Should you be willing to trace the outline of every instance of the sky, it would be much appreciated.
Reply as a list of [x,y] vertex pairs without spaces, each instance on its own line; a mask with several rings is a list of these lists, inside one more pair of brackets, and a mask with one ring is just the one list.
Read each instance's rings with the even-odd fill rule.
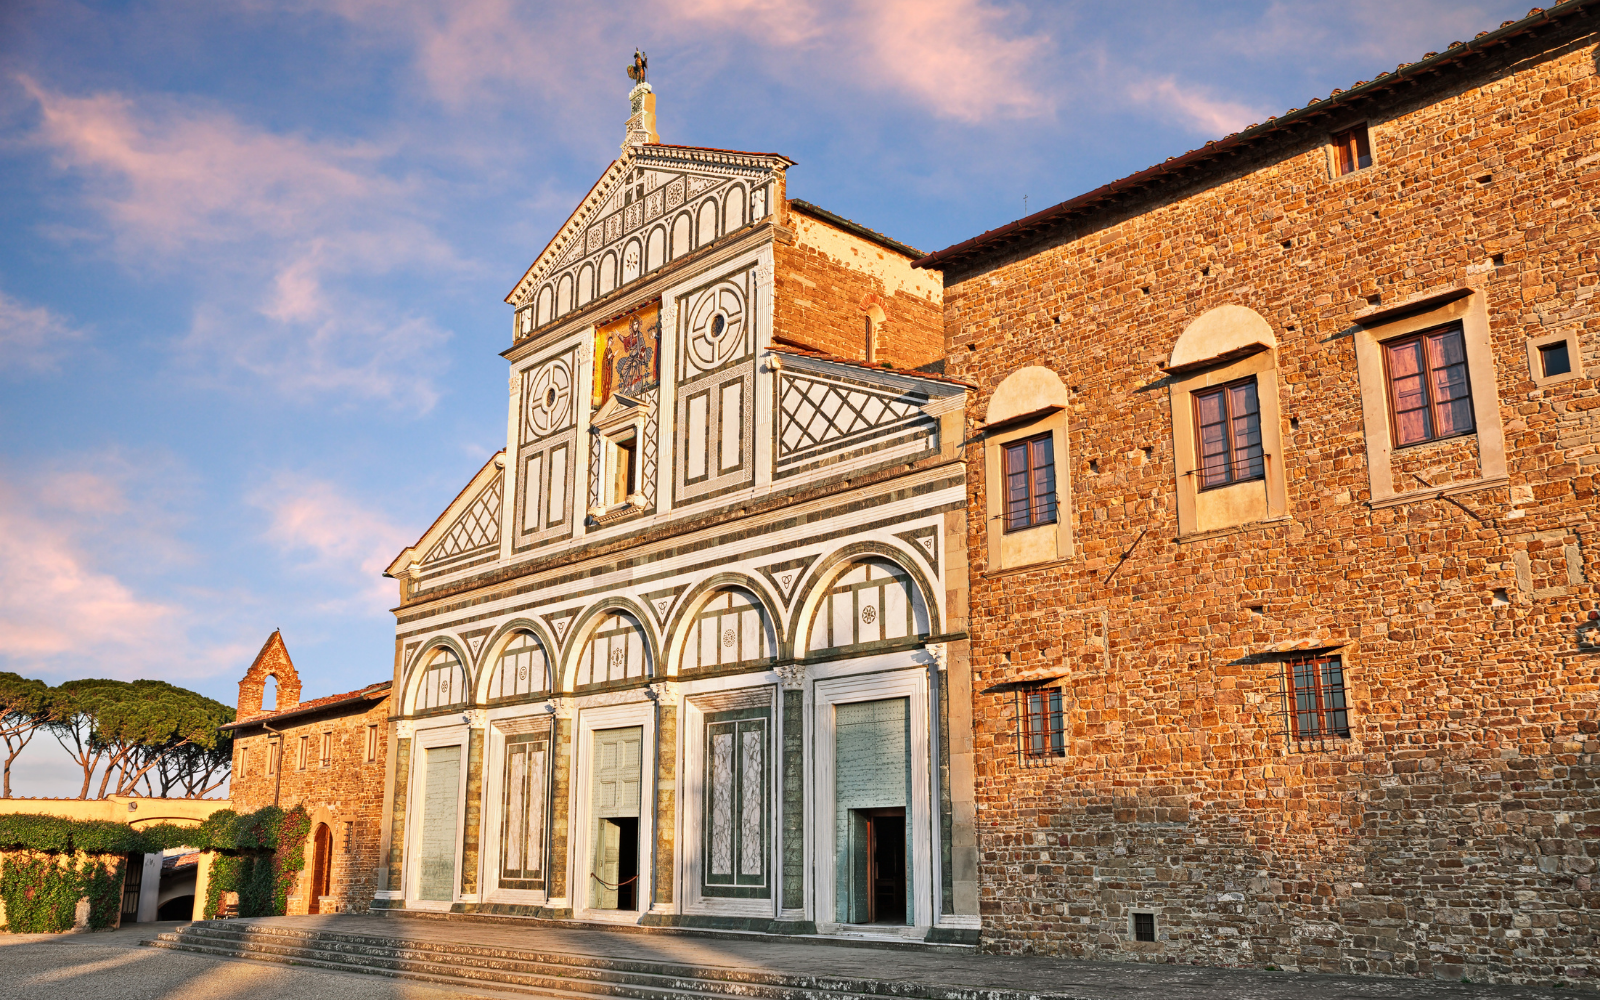
[[[0,0],[0,668],[55,683],[76,677],[164,678],[233,705],[238,680],[272,629],[281,628],[308,700],[389,677],[397,586],[380,574],[504,442],[510,288],[620,149],[634,48],[648,52],[663,142],[780,152],[795,160],[788,192],[932,252],[1524,15],[1526,7],[1492,0],[1087,3],[968,0],[666,0],[649,3],[464,0],[148,0],[120,3]],[[77,794],[71,761],[43,736],[13,775],[17,795]]]

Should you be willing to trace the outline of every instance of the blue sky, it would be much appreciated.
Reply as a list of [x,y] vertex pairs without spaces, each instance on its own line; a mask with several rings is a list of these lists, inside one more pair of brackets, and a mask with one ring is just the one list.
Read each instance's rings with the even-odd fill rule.
[[[390,675],[395,585],[379,575],[504,441],[509,313],[501,299],[619,149],[634,46],[648,50],[663,141],[785,153],[797,161],[788,191],[929,251],[1052,204],[1526,13],[1523,6],[1487,0],[1386,2],[1006,3],[989,0],[670,0],[654,3],[522,3],[515,0],[148,0],[124,3],[10,0],[0,5],[0,645],[0,668],[55,681],[81,676],[160,677],[233,703],[236,681],[272,628],[281,627],[311,699]],[[14,781],[20,794],[61,794],[66,758],[50,743]]]

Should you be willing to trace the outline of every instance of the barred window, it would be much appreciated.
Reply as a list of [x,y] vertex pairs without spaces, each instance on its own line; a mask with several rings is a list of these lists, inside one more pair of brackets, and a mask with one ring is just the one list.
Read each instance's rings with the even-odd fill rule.
[[330,732],[325,732],[321,734],[320,743],[320,751],[319,758],[320,766],[325,768],[331,766],[332,760],[332,754],[333,734]]
[[378,755],[378,726],[370,723],[366,728],[366,736],[365,759],[368,763],[376,760]]
[[298,747],[297,764],[297,770],[304,770],[307,768],[309,759],[309,735],[303,735],[299,737]]
[[1336,656],[1291,661],[1286,664],[1291,702],[1289,709],[1290,731],[1294,738],[1304,740],[1349,736],[1347,703],[1341,659]]
[[1017,691],[1017,707],[1019,722],[1019,754],[1025,758],[1065,757],[1065,748],[1062,694],[1060,688],[1032,688]]
[[1442,330],[1386,342],[1384,348],[1394,440],[1397,447],[1473,433],[1475,426],[1463,330],[1458,323]]

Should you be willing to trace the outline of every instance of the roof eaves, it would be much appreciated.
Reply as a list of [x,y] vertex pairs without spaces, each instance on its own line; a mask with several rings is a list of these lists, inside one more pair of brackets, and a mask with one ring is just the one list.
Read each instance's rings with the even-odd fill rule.
[[768,351],[780,354],[858,368],[863,370],[919,379],[957,386],[962,388],[977,391],[978,385],[946,376],[910,369],[905,369],[869,363],[857,360],[806,349],[786,346],[769,346]]
[[853,221],[838,215],[809,202],[796,198],[791,198],[788,202],[789,207],[850,232],[884,248],[916,260],[927,256],[924,252]]
[[957,260],[982,254],[1073,215],[1088,215],[1104,203],[1134,192],[1162,178],[1199,168],[1223,155],[1230,155],[1272,134],[1297,126],[1334,110],[1348,106],[1403,82],[1436,72],[1442,67],[1483,51],[1587,8],[1600,0],[1567,0],[1548,9],[1534,8],[1522,19],[1505,23],[1496,29],[1480,33],[1473,40],[1452,45],[1441,53],[1429,53],[1417,62],[1402,65],[1344,91],[1336,91],[1328,97],[1217,140],[1043,210],[925,256],[911,264],[918,268],[942,268]]

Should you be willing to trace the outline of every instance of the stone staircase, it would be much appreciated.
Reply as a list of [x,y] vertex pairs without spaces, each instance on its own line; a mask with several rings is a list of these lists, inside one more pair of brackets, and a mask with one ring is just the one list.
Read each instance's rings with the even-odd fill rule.
[[756,970],[473,945],[251,923],[237,920],[198,921],[144,942],[150,946],[227,958],[258,960],[333,971],[380,975],[461,988],[569,1000],[615,997],[631,1000],[688,1000],[710,996],[734,1000],[845,1000],[849,998],[907,998],[911,1000],[1036,1000],[1057,994],[808,975],[793,975]]

